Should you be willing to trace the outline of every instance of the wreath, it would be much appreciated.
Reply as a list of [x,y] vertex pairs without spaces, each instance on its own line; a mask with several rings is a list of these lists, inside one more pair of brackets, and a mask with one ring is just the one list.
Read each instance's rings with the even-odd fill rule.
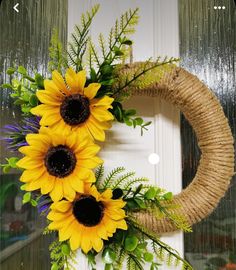
[[[145,264],[150,264],[150,270],[158,269],[159,263],[163,261],[169,265],[182,263],[184,269],[192,269],[191,265],[179,256],[178,252],[160,240],[160,233],[181,229],[187,232],[191,231],[191,225],[205,217],[215,208],[227,189],[233,173],[234,159],[233,141],[228,122],[219,103],[213,93],[196,77],[176,65],[177,58],[160,58],[132,64],[125,64],[132,50],[132,41],[128,38],[138,21],[138,9],[126,11],[111,29],[107,45],[101,33],[99,37],[101,53],[97,52],[96,48],[89,36],[89,29],[93,19],[99,8],[96,4],[90,12],[82,15],[81,25],[76,25],[66,52],[60,41],[56,29],[53,33],[49,50],[50,60],[48,67],[49,76],[47,78],[36,72],[33,76],[22,66],[8,68],[7,73],[10,77],[9,83],[4,83],[2,87],[11,89],[15,105],[21,107],[22,115],[22,123],[5,126],[5,139],[10,150],[21,153],[23,158],[13,157],[7,158],[5,164],[1,164],[4,174],[12,168],[22,170],[20,180],[23,184],[20,188],[25,192],[22,203],[31,203],[48,221],[44,233],[55,233],[56,239],[50,246],[52,265],[51,270],[72,269],[76,250],[80,249],[87,258],[91,269],[96,269],[96,257],[101,252],[105,269],[121,269],[125,260],[127,264],[126,269],[143,269]],[[150,123],[137,116],[135,109],[124,109],[121,103],[134,95],[160,96],[177,106],[183,113],[195,130],[202,155],[197,173],[191,184],[177,196],[158,187],[149,185],[145,177],[136,177],[134,172],[128,172],[122,167],[115,168],[104,177],[103,160],[98,157],[99,147],[97,142],[105,140],[105,131],[111,128],[113,120],[141,130],[141,135],[147,130]]]

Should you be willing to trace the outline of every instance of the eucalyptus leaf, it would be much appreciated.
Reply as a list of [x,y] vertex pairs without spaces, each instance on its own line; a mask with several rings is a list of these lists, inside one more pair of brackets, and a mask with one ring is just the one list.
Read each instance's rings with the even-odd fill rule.
[[22,199],[23,204],[25,204],[29,202],[30,202],[31,198],[31,192],[26,192],[23,196],[23,201]]
[[138,244],[138,238],[136,236],[132,235],[130,236],[128,236],[125,240],[125,249],[130,252],[134,251],[136,248]]
[[112,264],[116,259],[116,253],[110,248],[105,248],[102,254],[102,258],[104,262],[104,263],[108,264]]

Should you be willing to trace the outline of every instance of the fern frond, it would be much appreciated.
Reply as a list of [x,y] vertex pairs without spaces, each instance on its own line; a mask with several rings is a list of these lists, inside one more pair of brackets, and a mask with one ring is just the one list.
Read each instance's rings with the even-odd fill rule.
[[95,62],[98,67],[102,66],[101,65],[99,58],[99,55],[95,47],[95,46],[91,40],[89,42],[89,48],[90,56],[93,62]]
[[160,260],[169,262],[171,264],[176,264],[176,260],[178,260],[183,265],[183,269],[188,270],[193,270],[192,266],[185,260],[184,259],[180,257],[179,253],[174,249],[160,240],[157,236],[152,233],[146,228],[138,223],[135,219],[130,216],[128,216],[129,223],[130,221],[134,227],[140,231],[148,238],[153,241],[152,247],[154,247],[153,251]]
[[153,63],[150,59],[137,65],[133,68],[127,71],[123,72],[123,67],[118,65],[115,71],[115,76],[116,80],[113,85],[113,95],[115,95],[117,100],[122,100],[123,96],[127,97],[127,94],[129,97],[134,89],[138,89],[147,87],[154,83],[158,83],[163,77],[165,73],[170,71],[175,65],[173,64],[180,60],[172,57],[170,58],[165,57],[163,60],[159,56]]
[[104,175],[104,167],[103,165],[99,165],[96,170],[95,173],[96,182],[95,183],[98,189],[99,189],[102,181],[102,179]]
[[111,182],[113,181],[118,174],[122,173],[125,169],[124,167],[118,167],[114,169],[113,169],[108,175],[105,179],[102,185],[103,190],[104,189],[110,187]]
[[87,48],[87,44],[90,38],[89,37],[89,32],[92,21],[97,12],[99,8],[99,5],[95,5],[91,10],[92,11],[85,13],[87,14],[82,14],[81,19],[81,23],[80,25],[76,25],[74,31],[71,36],[71,40],[69,43],[68,54],[68,58],[69,64],[75,68],[76,72],[77,72],[83,68],[82,65],[84,56],[86,52]]
[[148,178],[142,177],[140,178],[135,178],[131,180],[127,183],[124,185],[124,190],[127,190],[137,184],[143,183],[144,182],[148,182],[149,180]]
[[53,31],[50,43],[49,52],[49,57],[50,59],[48,64],[48,68],[51,73],[53,70],[57,70],[61,73],[63,68],[66,67],[67,64],[66,63],[65,54],[62,43],[61,42],[59,39],[58,31],[55,29],[53,29]]
[[125,182],[129,181],[131,177],[133,177],[135,174],[135,172],[129,172],[121,176],[115,181],[113,185],[111,185],[111,188],[114,189],[118,187],[121,187],[122,188]]
[[105,59],[106,56],[106,48],[104,36],[100,33],[99,38],[99,42],[102,54]]
[[144,269],[139,259],[135,258],[137,257],[131,253],[127,253],[127,270],[144,270]]
[[[103,62],[105,62],[109,61],[110,65],[112,63],[116,57],[116,54],[114,54],[114,50],[117,46],[118,50],[120,50],[122,46],[122,44],[121,39],[125,37],[127,35],[131,34],[135,32],[135,26],[137,25],[139,16],[138,15],[138,8],[137,8],[133,10],[130,10],[121,15],[120,21],[116,20],[115,24],[116,25],[110,29],[108,41],[109,46],[108,50],[106,54],[103,54]],[[98,78],[100,75],[101,70],[100,67],[97,74]]]

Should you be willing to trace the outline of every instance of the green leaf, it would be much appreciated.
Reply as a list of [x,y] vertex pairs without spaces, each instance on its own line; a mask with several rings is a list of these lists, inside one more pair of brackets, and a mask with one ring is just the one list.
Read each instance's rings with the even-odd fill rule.
[[154,198],[156,196],[156,192],[157,193],[155,188],[153,187],[151,187],[151,189],[150,187],[144,195],[145,198],[149,200]]
[[132,210],[132,209],[136,209],[140,207],[139,206],[137,203],[137,201],[136,203],[133,199],[129,199],[128,201],[127,199],[127,207]]
[[110,248],[105,248],[102,254],[102,258],[104,262],[104,263],[108,264],[112,264],[116,259],[116,253]]
[[126,39],[122,41],[121,40],[121,44],[127,45],[131,46],[133,43],[131,40],[127,39]]
[[7,72],[8,75],[11,75],[15,73],[16,69],[11,67],[9,68],[8,68],[6,72]]
[[112,268],[112,264],[105,264],[105,266],[104,270],[112,270],[113,266]]
[[125,54],[116,46],[115,45],[113,49],[116,56],[121,56]]
[[163,196],[165,200],[172,200],[173,199],[173,195],[172,192],[168,192],[163,195]]
[[51,268],[51,270],[59,270],[59,268],[57,264],[58,263],[54,263]]
[[125,239],[125,249],[130,252],[134,251],[136,248],[138,244],[138,240],[139,241],[137,237],[133,235],[129,236]]
[[134,109],[128,109],[130,110],[126,110],[125,113],[126,116],[132,116],[136,115],[136,110]]
[[144,127],[148,126],[153,122],[150,121],[145,123],[141,126]]
[[36,200],[32,199],[31,198],[30,202],[33,207],[36,207],[38,204]]
[[31,192],[26,192],[23,197],[23,201],[22,199],[23,204],[25,204],[29,202],[30,202],[31,198]]
[[70,248],[68,244],[64,243],[61,248],[63,254],[67,256],[70,255]]
[[2,84],[1,87],[4,88],[13,89],[13,86],[11,84],[5,83],[6,84]]
[[138,204],[141,209],[146,209],[147,208],[145,203],[142,199],[136,198],[134,199],[137,204]]
[[93,68],[91,68],[90,72],[90,76],[91,82],[97,82],[98,78],[97,80],[97,75],[95,69]]
[[138,118],[133,119],[135,120],[137,125],[142,125],[143,123],[143,119],[138,117]]
[[38,73],[36,73],[35,76],[35,81],[39,89],[44,89],[44,79],[42,75]]
[[143,186],[141,183],[136,189],[133,196],[136,196],[139,192],[140,194],[141,189],[142,191]]
[[148,262],[152,262],[154,258],[153,254],[148,252],[145,252],[143,256],[145,261]]
[[5,174],[9,173],[9,172],[11,168],[11,166],[9,165],[7,165],[3,167],[3,173]]
[[21,74],[24,75],[28,74],[27,73],[26,69],[22,66],[19,66],[17,71]]
[[133,124],[133,123],[129,118],[125,117],[124,120],[125,124],[128,126],[132,126]]
[[14,157],[10,157],[12,158],[7,159],[9,164],[12,168],[17,168],[16,162],[17,163],[19,159],[20,158]]
[[122,122],[123,120],[122,106],[121,104],[117,102],[113,102],[112,104],[113,108],[112,111],[114,115],[117,120],[117,121]]
[[21,99],[17,99],[18,100],[14,101],[14,104],[17,105],[21,105],[26,103],[27,102]]
[[38,99],[36,95],[34,94],[32,94],[29,99],[29,101],[30,105],[34,107],[38,105]]

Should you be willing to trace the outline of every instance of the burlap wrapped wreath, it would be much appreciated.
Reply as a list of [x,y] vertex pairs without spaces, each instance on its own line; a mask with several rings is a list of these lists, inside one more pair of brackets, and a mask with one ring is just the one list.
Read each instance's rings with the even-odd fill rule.
[[[183,214],[191,225],[201,220],[210,214],[215,208],[229,187],[230,181],[234,173],[234,151],[232,134],[227,119],[219,102],[213,92],[195,76],[182,68],[176,67],[170,71],[165,73],[161,80],[155,84],[155,72],[150,72],[149,76],[153,76],[153,83],[142,88],[136,87],[131,87],[132,95],[151,96],[153,97],[158,96],[168,101],[179,108],[194,129],[198,140],[198,145],[201,152],[201,157],[196,174],[190,185],[179,194],[174,197],[174,203],[181,206],[179,211]],[[176,227],[171,222],[166,219],[159,220],[148,213],[142,212],[132,214],[138,221],[147,228],[156,233],[162,233],[176,230]],[[120,70],[121,74],[126,74],[130,69],[134,69],[142,63],[135,63],[126,66]]]

